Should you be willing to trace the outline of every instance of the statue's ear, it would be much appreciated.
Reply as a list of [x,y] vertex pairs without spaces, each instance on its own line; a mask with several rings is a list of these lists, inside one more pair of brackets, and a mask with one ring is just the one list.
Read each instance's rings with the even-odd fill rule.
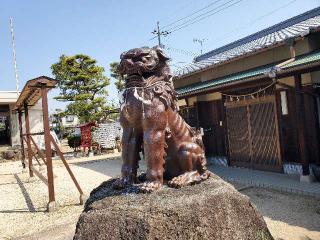
[[170,58],[167,56],[166,55],[163,50],[163,49],[158,46],[157,47],[153,47],[157,54],[159,59],[163,60],[164,61],[168,61]]
[[124,56],[127,52],[123,52],[120,56],[121,61],[122,60]]

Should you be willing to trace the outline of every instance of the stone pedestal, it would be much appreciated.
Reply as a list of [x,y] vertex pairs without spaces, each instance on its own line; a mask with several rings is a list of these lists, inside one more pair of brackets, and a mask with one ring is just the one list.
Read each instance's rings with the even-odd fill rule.
[[113,239],[123,239],[127,240],[132,239],[157,239],[161,240],[174,239],[201,239],[230,240],[234,239],[241,240],[266,240],[273,239],[262,216],[250,202],[248,198],[235,190],[233,186],[227,183],[218,177],[213,175],[209,180],[205,181],[198,185],[185,187],[181,189],[173,189],[166,187],[159,191],[149,194],[143,194],[137,193],[135,187],[121,191],[115,191],[110,187],[115,180],[115,178],[105,182],[91,192],[90,197],[86,203],[85,208],[78,221],[74,240]]

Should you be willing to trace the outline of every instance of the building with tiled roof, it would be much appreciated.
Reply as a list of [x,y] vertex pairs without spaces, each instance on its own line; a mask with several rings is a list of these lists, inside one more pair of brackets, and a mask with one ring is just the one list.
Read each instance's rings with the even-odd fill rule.
[[319,30],[320,26],[320,7],[282,22],[263,30],[236,41],[201,55],[195,58],[194,62],[178,70],[175,74],[179,77],[187,76],[196,72],[201,71],[240,57],[251,55],[277,45],[285,44],[288,39],[297,38],[301,38],[311,33]]
[[320,100],[319,96],[320,76],[320,8],[316,8],[236,41],[196,57],[193,62],[175,72],[174,84],[179,96],[179,102],[181,113],[190,125],[201,128],[207,156],[212,157],[218,162],[231,165],[289,173],[296,172],[306,176],[310,174],[309,167],[320,162],[320,132],[319,128],[320,120]]

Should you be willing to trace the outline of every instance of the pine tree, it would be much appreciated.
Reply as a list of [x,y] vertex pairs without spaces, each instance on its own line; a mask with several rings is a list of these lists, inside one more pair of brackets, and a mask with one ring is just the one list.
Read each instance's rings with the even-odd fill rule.
[[118,90],[118,92],[122,91],[125,87],[125,82],[123,77],[119,72],[118,68],[119,66],[119,62],[112,62],[111,64],[110,62],[110,67],[111,77],[115,79],[116,80],[115,85]]
[[60,95],[54,98],[60,101],[65,101],[70,102],[66,108],[66,114],[77,115],[82,123],[99,120],[103,117],[108,106],[106,104],[106,100],[107,92],[106,88],[109,84],[109,78],[104,75],[104,68],[97,65],[97,61],[86,55],[79,54],[72,56],[61,55],[59,61],[51,66],[52,73],[58,81],[58,85],[60,89]]

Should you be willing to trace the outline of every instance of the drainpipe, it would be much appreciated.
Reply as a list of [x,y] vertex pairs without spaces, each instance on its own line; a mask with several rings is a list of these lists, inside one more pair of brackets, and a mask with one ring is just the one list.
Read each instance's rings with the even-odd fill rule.
[[287,43],[290,47],[290,59],[287,60],[278,64],[274,67],[276,67],[276,69],[281,69],[281,67],[282,67],[294,61],[295,61],[296,53],[294,48],[294,44],[295,44],[294,40],[291,40]]
[[282,67],[294,61],[295,61],[296,54],[294,46],[295,42],[294,39],[291,39],[286,42],[286,43],[290,48],[290,59],[286,60],[285,61],[278,64],[273,67],[270,71],[270,72],[265,73],[267,76],[275,81],[276,81],[275,79],[277,75],[278,72],[280,72]]

